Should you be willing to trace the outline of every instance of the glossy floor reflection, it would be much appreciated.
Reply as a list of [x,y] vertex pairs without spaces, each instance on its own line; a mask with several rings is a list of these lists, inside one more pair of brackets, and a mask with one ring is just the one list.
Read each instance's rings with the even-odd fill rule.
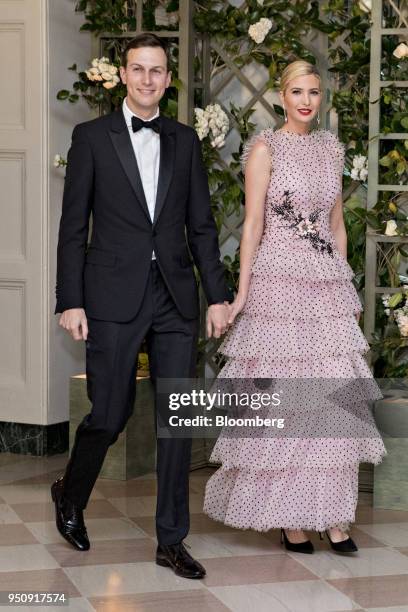
[[[0,456],[0,591],[19,590],[64,591],[70,599],[69,607],[36,607],[35,610],[61,610],[111,612],[219,612],[229,610],[236,612],[342,612],[346,610],[369,610],[373,612],[408,612],[408,512],[376,510],[371,507],[369,495],[361,495],[356,524],[351,533],[361,549],[354,557],[344,557],[333,554],[326,541],[321,543],[316,534],[310,534],[317,552],[310,556],[286,553],[280,544],[277,530],[264,534],[248,531],[233,530],[211,520],[201,512],[205,482],[213,470],[208,468],[192,472],[190,479],[191,530],[186,541],[191,551],[207,568],[205,581],[191,581],[176,577],[171,571],[156,565],[154,559],[156,545],[154,523],[156,483],[154,474],[129,481],[98,480],[85,514],[91,545],[88,552],[78,552],[71,548],[56,531],[49,487],[55,477],[62,473],[67,461],[67,455],[44,458],[22,456],[5,453]],[[25,610],[29,608],[13,606],[4,609]]]

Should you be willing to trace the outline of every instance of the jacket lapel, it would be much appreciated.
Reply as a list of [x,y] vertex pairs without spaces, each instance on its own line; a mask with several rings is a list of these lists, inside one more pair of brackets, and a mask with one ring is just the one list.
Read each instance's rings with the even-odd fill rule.
[[112,113],[111,129],[109,133],[114,147],[117,153],[124,170],[133,189],[149,221],[151,222],[150,216],[137,163],[130,138],[122,110],[121,109]]
[[174,168],[175,148],[175,137],[171,127],[164,116],[162,122],[163,128],[160,135],[160,156],[159,173],[157,190],[155,206],[154,219],[153,223],[156,223],[164,205],[165,201],[172,177]]

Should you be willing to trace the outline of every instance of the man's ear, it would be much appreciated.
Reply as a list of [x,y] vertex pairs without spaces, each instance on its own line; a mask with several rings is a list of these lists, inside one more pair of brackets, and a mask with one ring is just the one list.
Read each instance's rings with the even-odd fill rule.
[[167,75],[167,77],[166,88],[170,86],[172,77],[172,73],[170,70]]
[[119,69],[121,79],[123,84],[126,84],[126,69],[122,66],[120,66]]

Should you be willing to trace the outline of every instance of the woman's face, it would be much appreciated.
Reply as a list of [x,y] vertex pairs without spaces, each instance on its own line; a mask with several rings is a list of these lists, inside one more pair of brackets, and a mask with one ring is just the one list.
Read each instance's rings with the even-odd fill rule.
[[309,125],[316,115],[320,107],[322,95],[320,88],[320,80],[317,76],[312,74],[294,78],[289,82],[284,94],[280,91],[280,96],[282,103],[286,110],[288,120],[286,125],[301,126]]

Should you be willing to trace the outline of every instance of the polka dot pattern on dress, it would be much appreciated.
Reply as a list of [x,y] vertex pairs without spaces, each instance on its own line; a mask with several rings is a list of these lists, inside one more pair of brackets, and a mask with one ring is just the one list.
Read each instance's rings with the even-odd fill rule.
[[[330,224],[330,213],[341,191],[345,149],[336,136],[328,130],[317,130],[301,135],[282,130],[266,129],[255,135],[245,144],[241,160],[243,171],[255,142],[264,141],[271,157],[271,174],[265,201],[264,231],[253,260],[248,297],[244,308],[220,346],[220,351],[228,358],[218,377],[240,379],[275,378],[372,380],[372,375],[363,356],[369,348],[354,315],[361,311],[361,303],[352,282],[353,271],[337,248]],[[344,428],[344,438],[230,438],[223,431],[213,449],[211,460],[223,464],[207,482],[203,511],[214,519],[233,527],[263,531],[276,527],[321,530],[336,526],[346,529],[354,520],[358,494],[358,469],[360,461],[379,463],[386,451],[373,421],[367,420],[367,437],[350,436],[351,418],[342,422],[340,414],[331,412],[332,426]],[[333,253],[317,247],[332,244]],[[343,400],[345,404],[352,399],[345,394]]]

